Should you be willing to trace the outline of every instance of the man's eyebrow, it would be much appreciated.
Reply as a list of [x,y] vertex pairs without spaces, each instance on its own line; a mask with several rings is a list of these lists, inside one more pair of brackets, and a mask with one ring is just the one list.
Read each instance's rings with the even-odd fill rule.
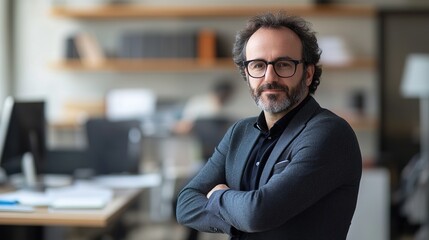
[[[282,57],[278,57],[273,60],[273,61],[284,60],[295,60],[295,59],[288,56],[280,56]],[[250,59],[246,61],[254,61],[259,60],[268,62],[272,62],[270,61],[269,61],[263,58],[257,58],[253,59]]]
[[283,57],[279,57],[274,60],[294,60],[294,59],[288,56],[281,56]]

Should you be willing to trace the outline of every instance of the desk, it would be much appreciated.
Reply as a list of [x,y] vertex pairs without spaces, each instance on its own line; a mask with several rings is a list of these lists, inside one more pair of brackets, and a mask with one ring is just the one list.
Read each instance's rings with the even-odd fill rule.
[[45,207],[37,207],[34,212],[29,213],[15,212],[0,212],[0,225],[16,225],[39,226],[62,226],[85,227],[106,227],[119,218],[121,215],[137,197],[141,193],[142,189],[128,189],[126,190],[115,190],[113,199],[107,206],[99,210],[75,210],[71,211],[61,210],[56,210],[52,211]]

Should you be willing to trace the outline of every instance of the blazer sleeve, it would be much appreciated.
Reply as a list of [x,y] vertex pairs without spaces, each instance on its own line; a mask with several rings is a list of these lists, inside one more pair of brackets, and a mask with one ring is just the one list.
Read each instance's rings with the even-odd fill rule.
[[[267,231],[280,226],[290,219],[313,205],[323,197],[341,187],[350,187],[356,190],[359,184],[361,172],[361,155],[355,134],[349,125],[343,119],[329,115],[324,117],[319,117],[315,120],[310,120],[297,138],[290,145],[290,164],[281,172],[272,176],[266,184],[257,190],[252,191],[220,190],[213,193],[208,202],[204,201],[205,207],[200,211],[216,217],[239,230],[245,232],[258,232]],[[340,199],[355,203],[356,196],[352,195],[347,199]],[[210,184],[214,180],[214,176],[210,176]]]

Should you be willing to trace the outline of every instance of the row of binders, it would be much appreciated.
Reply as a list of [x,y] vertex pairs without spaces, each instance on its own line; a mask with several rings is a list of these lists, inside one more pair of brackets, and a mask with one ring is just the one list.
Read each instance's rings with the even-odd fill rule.
[[[194,58],[202,60],[214,60],[217,56],[217,46],[216,32],[210,29],[202,29],[197,31],[177,32],[142,32],[134,31],[123,33],[119,41],[115,54],[116,58],[125,59],[146,59],[169,58]],[[99,63],[106,59],[107,55],[94,35],[86,32],[82,32],[66,38],[66,44],[65,59],[79,59],[88,63]]]

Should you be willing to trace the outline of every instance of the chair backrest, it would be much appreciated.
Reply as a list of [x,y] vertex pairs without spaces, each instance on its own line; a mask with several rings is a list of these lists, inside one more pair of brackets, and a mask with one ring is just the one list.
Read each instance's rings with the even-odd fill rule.
[[87,136],[89,157],[91,160],[96,174],[130,173],[137,173],[139,169],[142,153],[142,137],[140,125],[140,121],[134,120],[128,120],[114,121],[103,118],[94,119],[88,119],[86,123],[86,132]]
[[211,156],[215,148],[223,137],[229,127],[233,122],[230,118],[222,117],[215,117],[211,118],[203,118],[195,120],[193,126],[192,132],[200,143],[202,148],[202,156],[206,161]]

